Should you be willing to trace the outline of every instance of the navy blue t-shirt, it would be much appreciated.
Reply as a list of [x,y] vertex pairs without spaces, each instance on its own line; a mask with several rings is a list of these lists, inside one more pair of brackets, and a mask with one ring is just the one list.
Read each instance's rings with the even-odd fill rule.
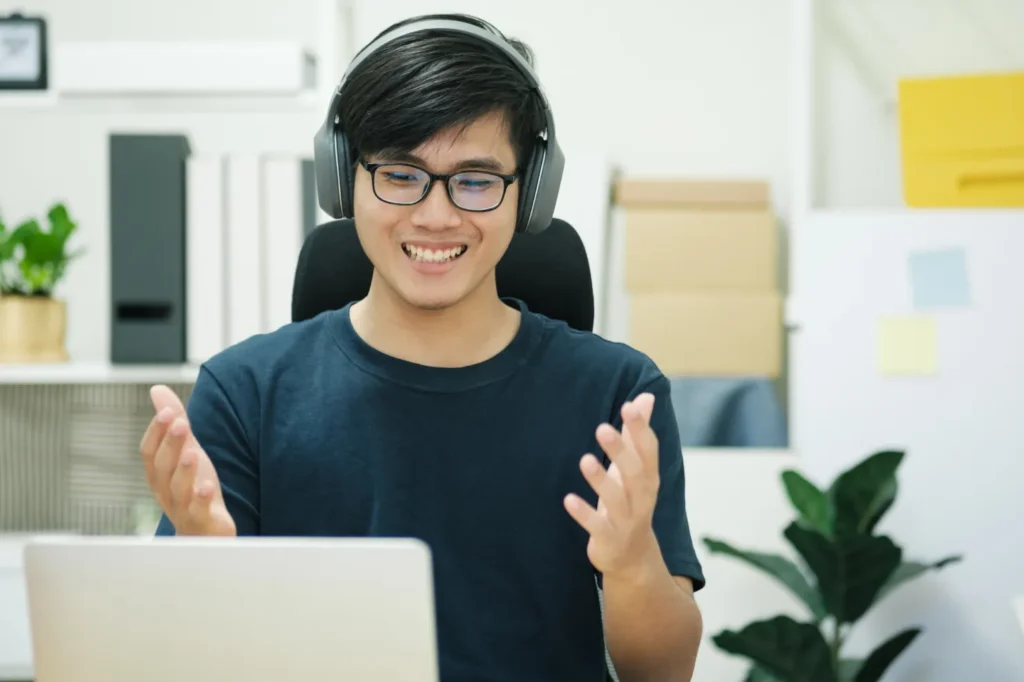
[[[218,354],[202,366],[186,410],[195,434],[219,473],[227,505],[240,535],[416,537],[428,543],[433,554],[441,679],[447,682],[600,682],[604,680],[605,650],[595,571],[587,557],[588,534],[563,509],[563,496],[573,491],[595,505],[596,497],[580,473],[579,460],[588,451],[603,459],[594,429],[605,420],[621,429],[620,405],[644,391],[656,395],[652,424],[660,442],[660,493],[653,526],[671,573],[692,578],[698,590],[705,582],[694,552],[685,510],[683,461],[668,381],[648,357],[632,349],[528,311],[520,301],[507,301],[523,311],[516,338],[499,354],[481,363],[461,368],[431,368],[391,357],[372,348],[354,332],[347,307],[249,339]],[[165,517],[157,533],[174,533]]]

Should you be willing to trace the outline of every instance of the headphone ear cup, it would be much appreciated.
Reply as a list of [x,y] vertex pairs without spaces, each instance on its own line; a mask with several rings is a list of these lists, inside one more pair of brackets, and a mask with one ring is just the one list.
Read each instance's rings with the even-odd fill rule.
[[347,137],[343,132],[337,131],[334,136],[334,143],[336,147],[337,169],[338,186],[341,199],[342,218],[354,218],[354,183],[355,179],[353,166],[354,160],[351,155]]
[[534,147],[528,164],[526,164],[522,182],[518,217],[517,222],[517,230],[521,232],[530,232],[541,231],[545,226],[534,225],[535,217],[533,210],[539,190],[538,184],[542,179],[542,170],[546,155],[546,148],[543,141],[539,140]]
[[543,158],[543,151],[535,145],[527,162],[523,166],[523,171],[520,176],[519,197],[516,228],[517,232],[529,232],[530,214],[536,192],[535,180],[538,176],[537,167],[538,160]]
[[336,219],[341,218],[343,210],[338,175],[338,166],[336,154],[335,133],[326,121],[317,131],[314,137],[314,169],[316,181],[316,190],[318,203],[321,209],[330,217]]

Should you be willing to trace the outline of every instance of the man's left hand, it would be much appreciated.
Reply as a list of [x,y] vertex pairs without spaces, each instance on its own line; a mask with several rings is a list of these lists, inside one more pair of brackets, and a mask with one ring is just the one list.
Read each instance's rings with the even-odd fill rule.
[[621,411],[623,426],[621,434],[609,424],[601,424],[596,431],[597,440],[612,462],[607,470],[592,453],[581,458],[580,467],[585,479],[598,495],[597,509],[572,493],[565,498],[565,506],[570,515],[589,533],[588,556],[593,566],[606,577],[626,576],[633,579],[645,573],[661,557],[652,522],[659,487],[658,438],[649,425],[654,403],[654,395],[645,393],[624,404]]

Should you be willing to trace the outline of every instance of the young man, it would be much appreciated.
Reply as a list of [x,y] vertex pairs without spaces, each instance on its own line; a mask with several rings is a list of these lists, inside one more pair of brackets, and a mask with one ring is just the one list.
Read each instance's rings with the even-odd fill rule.
[[[166,386],[151,390],[156,414],[140,445],[151,489],[166,513],[159,534],[315,536],[411,536],[425,540],[433,550],[441,675],[444,682],[603,681],[605,642],[621,681],[686,681],[691,677],[703,625],[692,593],[705,583],[687,528],[681,448],[667,381],[647,356],[530,312],[522,302],[498,298],[494,270],[516,230],[523,167],[546,121],[538,94],[507,54],[456,30],[411,32],[374,50],[345,78],[336,115],[353,153],[351,197],[358,237],[375,270],[367,297],[348,306],[240,343],[204,363],[186,409]],[[598,598],[596,580],[603,585],[604,625]]]

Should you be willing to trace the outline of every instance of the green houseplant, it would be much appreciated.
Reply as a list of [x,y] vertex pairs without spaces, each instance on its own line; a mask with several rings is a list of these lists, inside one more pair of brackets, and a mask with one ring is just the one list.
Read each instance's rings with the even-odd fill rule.
[[0,219],[0,362],[50,362],[68,360],[65,348],[66,304],[55,298],[54,291],[64,276],[68,265],[81,252],[68,252],[68,241],[78,227],[63,203],[55,203],[48,211],[46,228],[37,219],[29,219],[10,229]]
[[713,637],[714,644],[723,651],[752,661],[746,682],[878,682],[895,659],[916,639],[923,629],[911,626],[893,635],[863,659],[844,658],[843,646],[852,628],[876,604],[901,585],[928,572],[962,560],[958,554],[930,563],[904,560],[902,549],[889,537],[875,532],[880,520],[894,503],[898,488],[896,473],[906,453],[887,449],[872,454],[838,476],[827,490],[822,490],[796,471],[786,470],[781,477],[787,495],[798,516],[782,533],[802,562],[802,566],[783,556],[739,549],[719,539],[704,537],[704,543],[710,552],[732,557],[772,576],[795,595],[808,610],[808,618],[802,621],[783,615],[750,623],[739,630],[724,629]]

